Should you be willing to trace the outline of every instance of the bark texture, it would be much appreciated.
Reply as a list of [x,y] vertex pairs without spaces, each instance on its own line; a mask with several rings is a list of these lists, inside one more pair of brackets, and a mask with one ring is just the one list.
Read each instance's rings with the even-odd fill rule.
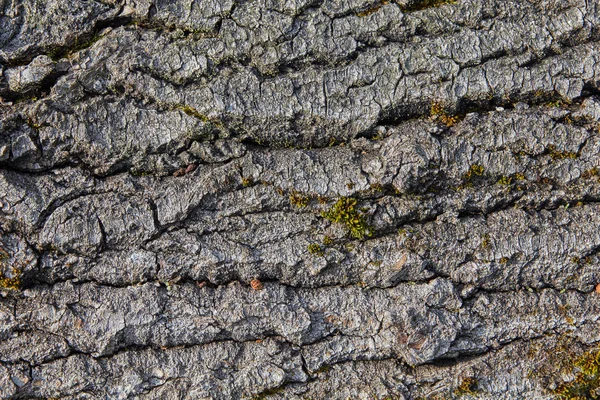
[[552,399],[578,376],[577,357],[598,347],[600,333],[600,3],[587,0],[194,0],[0,0],[0,398],[122,399],[272,398],[277,399]]

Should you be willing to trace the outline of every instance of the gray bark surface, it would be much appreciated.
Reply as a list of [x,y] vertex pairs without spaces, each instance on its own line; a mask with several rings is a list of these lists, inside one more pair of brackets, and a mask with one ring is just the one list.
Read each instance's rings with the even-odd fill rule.
[[241,398],[330,399],[551,399],[560,385],[574,380],[573,360],[600,344],[600,3],[588,0],[392,1],[362,0],[0,0],[0,398],[221,399]]

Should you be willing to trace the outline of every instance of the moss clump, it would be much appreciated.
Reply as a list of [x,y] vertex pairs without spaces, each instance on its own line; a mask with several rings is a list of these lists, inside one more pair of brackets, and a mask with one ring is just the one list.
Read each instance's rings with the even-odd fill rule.
[[573,371],[576,375],[573,381],[564,383],[557,387],[554,392],[560,399],[573,400],[596,399],[600,399],[600,349],[595,349],[584,354],[575,360]]
[[9,258],[10,256],[6,250],[0,246],[0,261],[2,261]]
[[509,176],[501,176],[497,182],[498,184],[507,186],[516,181],[524,180],[525,178],[524,174],[522,173],[516,173]]
[[483,166],[478,164],[475,164],[471,165],[469,170],[465,173],[464,178],[467,182],[471,180],[475,177],[480,177],[484,174],[485,170]]
[[598,168],[599,167],[594,167],[594,168],[584,171],[581,175],[582,178],[586,179],[599,176],[600,172]]
[[326,235],[325,235],[323,239],[323,243],[325,246],[329,246],[333,244],[333,241],[331,237]]
[[266,399],[271,396],[282,393],[284,389],[281,387],[278,387],[274,388],[268,389],[252,397],[252,400],[262,400]]
[[376,12],[384,5],[389,4],[389,0],[384,0],[372,7],[356,13],[357,17],[365,17],[370,15]]
[[349,231],[351,236],[358,239],[362,239],[366,236],[372,236],[372,228],[367,225],[363,214],[356,209],[357,202],[356,198],[342,197],[327,211],[322,213],[321,215],[332,222],[345,224]]
[[320,256],[324,256],[324,252],[318,244],[314,243],[308,245],[308,249],[309,253]]
[[463,174],[462,183],[460,186],[456,187],[457,190],[473,186],[473,179],[477,177],[482,177],[485,171],[484,166],[477,164],[473,164],[465,174]]
[[370,189],[377,192],[383,192],[384,190],[384,186],[382,184],[378,183],[375,183],[370,185]]
[[290,194],[289,199],[291,204],[297,207],[302,208],[308,206],[310,199],[308,196],[305,196],[298,192],[295,191]]
[[487,234],[482,235],[481,247],[483,248],[487,248],[489,247],[491,242],[490,237],[490,235],[486,233]]
[[248,187],[248,186],[252,185],[253,181],[252,177],[243,177],[242,180],[242,184],[244,187]]
[[448,4],[456,4],[458,0],[423,0],[413,4],[405,7],[401,7],[401,11],[405,12],[422,10],[428,8],[437,7]]
[[448,114],[444,107],[438,102],[433,102],[431,106],[430,115],[433,119],[437,119],[447,126],[450,127],[454,125],[460,121],[460,116],[456,115],[452,115]]
[[188,115],[198,119],[204,122],[209,122],[209,118],[206,116],[202,114],[197,110],[191,106],[182,104],[179,104],[174,107]]
[[97,33],[96,33],[87,39],[85,37],[81,38],[76,38],[74,44],[70,47],[53,47],[48,49],[46,53],[53,61],[57,61],[63,58],[72,56],[74,54],[80,51],[90,47],[97,42],[103,37]]
[[510,185],[512,181],[512,177],[502,176],[498,181],[497,183],[501,185]]
[[546,147],[546,151],[554,160],[569,159],[574,159],[578,158],[578,154],[574,152],[562,151],[557,150],[555,145],[549,145]]
[[21,285],[21,278],[22,272],[21,268],[17,267],[12,267],[12,277],[5,276],[1,271],[0,274],[0,288],[12,290],[19,290]]
[[329,202],[329,198],[325,196],[319,196],[318,198],[318,202],[321,204],[327,204]]
[[478,384],[476,379],[472,377],[468,377],[463,379],[460,385],[453,391],[456,396],[471,395],[475,395],[478,390]]
[[202,114],[195,108],[188,105],[180,104],[175,104],[174,108],[183,112],[188,115],[197,119],[218,129],[224,129],[224,126],[222,122],[216,119],[207,116]]
[[2,271],[6,265],[4,260],[8,260],[10,257],[9,253],[2,247],[0,245],[0,288],[12,290],[19,290],[21,285],[21,277],[23,268],[23,264],[16,264],[12,266],[12,270],[10,276],[6,276]]

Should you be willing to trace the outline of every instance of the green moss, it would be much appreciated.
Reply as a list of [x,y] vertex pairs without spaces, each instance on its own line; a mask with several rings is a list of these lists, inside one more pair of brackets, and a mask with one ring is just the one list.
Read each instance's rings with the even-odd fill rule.
[[0,287],[5,289],[14,290],[19,290],[21,285],[21,280],[22,270],[18,267],[12,267],[12,276],[10,277],[5,276],[1,271],[0,274]]
[[563,108],[571,104],[572,103],[569,99],[561,97],[555,94],[553,94],[553,99],[547,102],[546,104],[548,107]]
[[458,115],[452,115],[448,113],[441,103],[437,102],[433,102],[430,111],[430,115],[432,118],[440,121],[447,126],[450,127],[454,125],[462,118]]
[[454,395],[457,396],[471,395],[476,395],[478,390],[478,384],[476,379],[472,377],[468,377],[463,379],[461,383],[454,391]]
[[0,288],[12,290],[19,290],[21,285],[21,280],[23,265],[21,264],[16,264],[11,267],[12,271],[11,276],[7,276],[1,271],[5,270],[6,265],[5,263],[10,257],[9,253],[2,247],[0,245]]
[[401,10],[404,12],[416,11],[434,7],[437,7],[448,4],[456,4],[458,0],[423,0],[413,4],[405,7],[401,7]]
[[53,61],[57,61],[63,58],[68,57],[80,51],[90,47],[95,43],[100,40],[103,36],[96,33],[87,39],[83,38],[77,38],[71,47],[53,47],[47,50],[47,54]]
[[375,183],[370,185],[370,189],[377,192],[383,192],[384,190],[384,188],[382,184],[378,183]]
[[524,174],[522,173],[516,173],[509,176],[501,176],[497,182],[498,184],[507,186],[516,181],[524,180],[525,178]]
[[301,208],[308,206],[308,205],[310,201],[310,197],[309,196],[305,196],[298,192],[294,191],[289,197],[290,203],[295,206]]
[[475,164],[471,165],[469,170],[465,173],[464,178],[464,179],[469,181],[473,179],[475,177],[480,177],[484,175],[485,170],[483,166],[478,164]]
[[333,243],[332,237],[325,235],[323,239],[323,244],[326,246],[331,246]]
[[378,3],[373,6],[362,11],[355,13],[359,17],[365,17],[370,15],[376,12],[384,5],[389,4],[389,0],[384,0],[379,3]]
[[208,117],[202,114],[196,109],[188,105],[180,104],[179,104],[174,107],[177,109],[192,117],[199,119],[204,122],[209,122],[210,120]]
[[473,186],[473,179],[477,177],[482,177],[485,171],[484,166],[477,164],[473,164],[465,174],[463,174],[463,180],[462,178],[463,183],[459,186],[454,189],[459,190],[464,188]]
[[498,181],[497,183],[501,185],[510,185],[512,181],[512,177],[502,176]]
[[327,373],[331,370],[331,366],[327,365],[323,365],[323,366],[316,370],[315,373],[315,374],[322,373]]
[[332,222],[345,224],[350,233],[351,236],[358,239],[362,239],[366,236],[372,236],[372,228],[367,225],[364,215],[356,209],[357,202],[356,198],[342,197],[327,211],[322,213],[321,215]]
[[309,253],[320,256],[322,256],[324,255],[324,251],[322,249],[318,244],[314,243],[308,245],[308,249]]
[[481,244],[482,248],[488,248],[490,245],[490,235],[486,233],[487,234],[482,235],[482,239]]
[[549,145],[546,147],[546,151],[554,160],[567,159],[574,159],[578,158],[578,154],[574,152],[562,151],[557,150],[555,145]]
[[269,397],[270,396],[278,394],[284,391],[282,387],[277,387],[275,388],[268,389],[252,397],[253,400],[263,400]]
[[582,178],[586,179],[594,177],[597,177],[600,173],[598,167],[594,167],[594,168],[584,171],[581,175]]
[[200,120],[206,124],[209,124],[218,129],[224,129],[223,123],[217,119],[211,118],[205,115],[200,113],[197,109],[188,105],[180,104],[175,104],[174,108],[181,111],[190,116]]
[[559,399],[572,400],[597,399],[600,398],[600,349],[594,349],[582,355],[574,361],[572,371],[575,375],[575,379],[569,382],[564,383],[558,386],[554,391]]
[[245,188],[246,187],[250,186],[253,182],[253,181],[252,177],[243,177],[242,180],[242,184]]

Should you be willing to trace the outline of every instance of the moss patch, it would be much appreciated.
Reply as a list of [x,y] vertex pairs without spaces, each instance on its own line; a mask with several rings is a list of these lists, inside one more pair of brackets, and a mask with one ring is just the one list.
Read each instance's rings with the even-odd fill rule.
[[562,151],[557,150],[555,145],[550,144],[546,148],[546,153],[550,155],[554,160],[569,159],[574,159],[578,158],[578,154],[574,152]]
[[372,236],[372,227],[368,226],[364,217],[364,214],[356,209],[357,203],[356,198],[342,197],[327,211],[322,213],[321,215],[332,222],[345,224],[350,233],[351,236],[358,239],[362,239],[366,236]]
[[311,197],[303,195],[300,193],[295,191],[290,194],[289,199],[291,204],[297,207],[302,208],[308,206]]
[[477,394],[478,388],[478,383],[476,379],[472,377],[467,377],[462,380],[460,385],[454,390],[454,395],[457,396],[471,395],[472,396]]
[[574,361],[573,366],[573,371],[575,378],[572,382],[563,383],[554,390],[559,399],[577,400],[592,399],[600,399],[600,348],[585,353]]
[[245,187],[247,187],[253,184],[253,178],[251,177],[243,177],[242,180],[242,185]]
[[11,290],[19,290],[21,285],[20,273],[17,269],[13,269],[13,277],[11,278],[4,276],[1,272],[0,275],[0,287],[3,288]]
[[416,11],[434,7],[437,7],[448,4],[456,4],[458,0],[423,0],[413,4],[405,7],[401,7],[402,12]]
[[389,4],[389,0],[384,0],[379,3],[378,3],[371,7],[363,10],[363,11],[358,12],[355,14],[359,17],[365,17],[370,15],[376,12],[384,5]]
[[320,256],[322,256],[324,255],[324,251],[322,249],[318,244],[314,243],[308,245],[308,249],[309,253]]
[[441,103],[437,102],[433,102],[431,106],[430,115],[434,120],[438,120],[447,126],[450,127],[454,125],[462,118],[458,115],[452,115],[448,113]]

